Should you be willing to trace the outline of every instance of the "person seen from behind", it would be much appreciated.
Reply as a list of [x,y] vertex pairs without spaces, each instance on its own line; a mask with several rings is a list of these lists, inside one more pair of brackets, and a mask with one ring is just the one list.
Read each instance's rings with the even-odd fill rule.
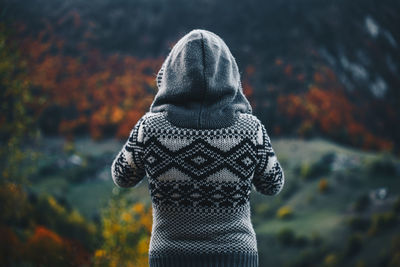
[[255,267],[259,265],[256,235],[251,221],[250,204],[250,194],[252,190],[264,195],[277,195],[283,188],[285,179],[283,170],[272,147],[271,142],[264,125],[252,112],[252,108],[243,93],[237,64],[227,45],[218,35],[204,29],[195,29],[183,36],[174,46],[165,60],[156,77],[158,91],[148,111],[136,122],[126,142],[113,161],[111,168],[112,179],[117,186],[124,188],[135,188],[147,176],[148,188],[152,203],[153,220],[149,251],[149,267],[223,266],[236,267]]

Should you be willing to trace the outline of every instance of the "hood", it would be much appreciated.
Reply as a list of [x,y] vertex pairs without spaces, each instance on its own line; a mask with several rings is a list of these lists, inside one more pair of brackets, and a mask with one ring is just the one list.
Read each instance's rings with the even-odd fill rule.
[[158,91],[150,107],[150,112],[161,112],[166,111],[167,119],[173,124],[179,127],[198,128],[220,128],[232,125],[240,112],[245,113],[252,113],[252,108],[243,93],[238,67],[235,60],[225,42],[217,35],[209,31],[197,29],[188,33],[177,42],[168,55],[157,75],[157,83]]

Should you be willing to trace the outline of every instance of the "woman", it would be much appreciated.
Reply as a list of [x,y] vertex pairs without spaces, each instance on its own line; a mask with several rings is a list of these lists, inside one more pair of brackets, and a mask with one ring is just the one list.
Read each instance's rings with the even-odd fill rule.
[[169,54],[157,75],[158,92],[148,112],[140,118],[131,132],[128,140],[112,163],[112,178],[119,187],[135,187],[146,175],[148,180],[153,212],[153,222],[149,253],[149,266],[154,267],[206,266],[253,267],[258,266],[258,254],[256,236],[251,222],[250,205],[249,201],[251,189],[266,195],[276,195],[281,191],[284,184],[284,174],[275,154],[265,128],[258,118],[252,114],[252,109],[242,90],[237,64],[228,47],[220,37],[209,31],[196,29],[190,32],[178,41]]

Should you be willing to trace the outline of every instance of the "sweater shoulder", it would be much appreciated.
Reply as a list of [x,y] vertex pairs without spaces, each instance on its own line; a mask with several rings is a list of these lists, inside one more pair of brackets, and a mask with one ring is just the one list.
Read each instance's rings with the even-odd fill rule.
[[153,128],[166,129],[171,127],[171,125],[167,119],[166,118],[166,112],[148,112],[145,114],[146,120],[146,122],[145,127],[151,129]]
[[166,116],[166,112],[147,112],[146,115],[146,128],[155,130],[159,131],[166,130],[187,130],[197,132],[211,132],[224,130],[225,131],[236,132],[257,133],[260,128],[260,121],[255,115],[246,113],[239,113],[233,125],[227,127],[211,129],[200,129],[188,128],[180,127],[176,126],[169,121]]
[[257,132],[259,130],[260,126],[260,121],[255,115],[247,113],[239,113],[239,115],[238,119],[236,123],[236,127],[239,128],[244,128],[253,131]]

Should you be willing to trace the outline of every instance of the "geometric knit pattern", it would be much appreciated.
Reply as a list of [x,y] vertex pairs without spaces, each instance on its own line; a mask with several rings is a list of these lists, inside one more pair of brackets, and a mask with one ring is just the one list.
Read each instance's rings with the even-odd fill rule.
[[[148,111],[135,125],[126,144],[116,157],[112,165],[112,176],[115,184],[121,187],[135,187],[147,175],[153,211],[153,222],[149,253],[149,266],[172,266],[164,263],[184,256],[187,263],[204,261],[203,264],[210,264],[218,254],[240,258],[248,266],[258,266],[258,257],[256,237],[251,221],[250,206],[249,202],[251,190],[267,195],[276,195],[282,190],[284,183],[284,173],[272,148],[270,140],[263,124],[252,114],[239,113],[235,123],[228,127],[216,129],[194,129],[177,127],[167,120],[165,112],[152,113]],[[222,266],[227,263],[217,262]],[[202,258],[194,258],[201,254]]]

